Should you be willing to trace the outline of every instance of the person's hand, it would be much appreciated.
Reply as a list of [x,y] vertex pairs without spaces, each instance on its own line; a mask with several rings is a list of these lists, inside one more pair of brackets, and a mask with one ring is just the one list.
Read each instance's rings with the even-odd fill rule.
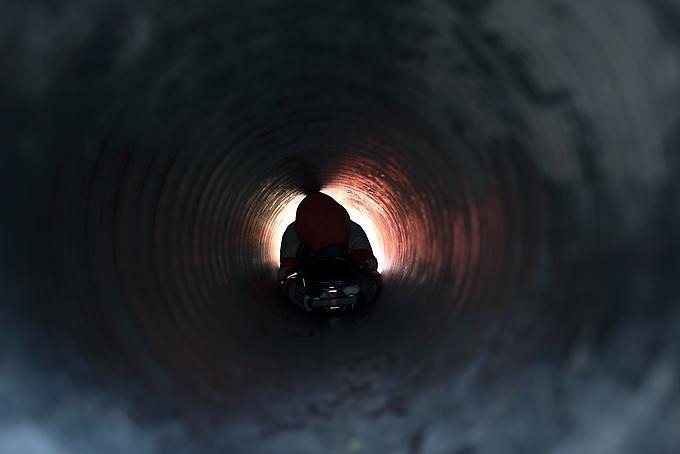
[[289,268],[288,268],[283,267],[279,269],[278,274],[278,282],[282,282],[292,275],[296,272],[296,270]]
[[292,275],[298,271],[298,265],[296,257],[287,257],[282,260],[280,268],[278,274],[278,280],[281,284],[285,280]]

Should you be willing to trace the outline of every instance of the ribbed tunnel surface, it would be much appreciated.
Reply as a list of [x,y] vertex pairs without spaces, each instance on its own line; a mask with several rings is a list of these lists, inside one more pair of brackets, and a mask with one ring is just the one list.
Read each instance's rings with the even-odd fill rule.
[[[493,1],[307,2],[10,2],[2,6],[3,62],[3,206],[3,341],[0,374],[0,446],[3,452],[281,452],[500,453],[523,452],[675,452],[680,448],[677,356],[678,168],[679,8],[671,1]],[[276,290],[280,239],[304,193],[319,189],[335,197],[368,232],[384,276],[384,289],[375,303],[351,316],[310,316],[287,304]]]

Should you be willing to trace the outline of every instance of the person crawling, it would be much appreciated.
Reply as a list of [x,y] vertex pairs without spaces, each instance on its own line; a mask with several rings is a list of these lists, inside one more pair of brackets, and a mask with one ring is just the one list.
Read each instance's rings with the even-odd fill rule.
[[354,309],[358,304],[367,302],[374,298],[381,286],[381,277],[377,270],[378,263],[366,234],[359,224],[352,221],[346,209],[331,197],[321,192],[315,192],[306,196],[298,206],[295,221],[288,226],[283,235],[280,253],[280,267],[278,276],[281,289],[290,301],[310,312],[316,309],[325,311]]

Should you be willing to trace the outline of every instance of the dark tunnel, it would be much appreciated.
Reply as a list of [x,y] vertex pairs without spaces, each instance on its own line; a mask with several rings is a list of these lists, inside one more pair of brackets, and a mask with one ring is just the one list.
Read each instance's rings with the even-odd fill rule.
[[[306,0],[202,1],[5,1],[1,7],[1,247],[0,452],[7,454],[118,453],[680,453],[680,286],[680,182],[680,4],[672,0],[483,0],[316,1]],[[384,287],[377,300],[359,312],[338,316],[305,314],[282,299],[276,284],[280,239],[305,193],[319,189],[335,197],[367,231],[383,273]]]

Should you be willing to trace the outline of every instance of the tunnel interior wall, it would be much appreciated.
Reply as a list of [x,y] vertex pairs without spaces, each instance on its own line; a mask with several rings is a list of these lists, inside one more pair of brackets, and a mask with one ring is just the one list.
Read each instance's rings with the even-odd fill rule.
[[[586,451],[600,445],[615,453],[650,445],[668,453],[679,444],[671,422],[679,420],[677,401],[677,320],[678,184],[678,114],[677,7],[671,2],[522,2],[340,2],[274,1],[230,3],[152,2],[7,3],[3,45],[16,63],[4,69],[2,93],[11,114],[3,117],[7,153],[3,157],[3,248],[6,303],[3,384],[11,409],[0,421],[0,444],[19,450],[38,438],[54,450],[96,445],[113,453],[129,444],[152,453],[174,445],[181,451],[208,452],[247,446],[249,452],[347,452],[467,452]],[[275,279],[283,213],[307,191],[318,188],[336,194],[375,226],[383,255],[385,290],[367,312],[351,318],[311,318],[286,306],[277,293]],[[72,428],[102,408],[108,409],[99,425],[126,431],[127,438],[113,439],[104,428],[85,433]]]

